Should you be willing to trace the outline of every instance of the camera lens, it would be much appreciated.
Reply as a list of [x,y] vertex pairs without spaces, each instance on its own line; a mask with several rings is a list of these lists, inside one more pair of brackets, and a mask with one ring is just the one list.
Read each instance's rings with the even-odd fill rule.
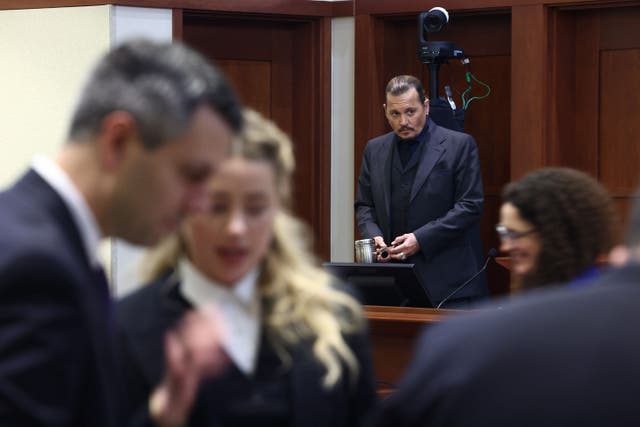
[[428,33],[435,33],[440,31],[447,22],[447,17],[442,11],[438,10],[430,10],[426,15],[424,20],[423,25],[424,30]]

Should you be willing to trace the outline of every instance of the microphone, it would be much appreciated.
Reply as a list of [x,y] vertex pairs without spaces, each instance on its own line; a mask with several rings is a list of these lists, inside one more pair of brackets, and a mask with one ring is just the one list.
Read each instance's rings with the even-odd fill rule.
[[443,299],[436,307],[436,309],[440,309],[443,304],[456,294],[474,279],[481,273],[486,270],[489,261],[493,259],[497,256],[498,252],[495,248],[490,248],[487,254],[486,260],[482,268],[473,275],[459,286],[452,292]]

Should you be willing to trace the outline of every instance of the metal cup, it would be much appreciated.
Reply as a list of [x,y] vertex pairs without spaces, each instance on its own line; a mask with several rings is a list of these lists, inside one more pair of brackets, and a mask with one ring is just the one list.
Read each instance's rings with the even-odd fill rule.
[[374,239],[363,239],[355,241],[355,261],[358,263],[371,263],[375,262],[376,258],[375,243]]

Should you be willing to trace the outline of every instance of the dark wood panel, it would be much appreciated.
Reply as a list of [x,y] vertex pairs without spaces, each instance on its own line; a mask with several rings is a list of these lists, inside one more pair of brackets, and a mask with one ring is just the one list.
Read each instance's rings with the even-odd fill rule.
[[520,6],[512,8],[512,47],[511,88],[513,95],[511,99],[511,179],[517,179],[530,171],[546,164],[546,126],[547,103],[549,99],[547,88],[547,19],[546,8],[540,4],[531,6]]
[[493,11],[497,9],[505,9],[513,6],[548,5],[568,5],[582,8],[587,7],[598,6],[602,4],[623,4],[628,3],[623,1],[595,0],[552,0],[544,2],[540,1],[524,0],[450,0],[444,1],[404,0],[385,1],[377,0],[355,0],[355,14],[389,15],[394,14],[418,13],[423,11],[427,11],[433,7],[438,6],[443,6],[452,11],[459,11],[464,10],[478,12]]
[[575,52],[576,46],[575,13],[563,13],[554,8],[550,14],[549,31],[549,44],[552,53],[549,66],[550,78],[550,93],[555,95],[554,102],[549,102],[549,112],[548,116],[549,124],[547,136],[549,147],[549,163],[555,165],[562,165],[562,155],[561,149],[562,145],[573,146],[570,142],[575,140],[575,127],[574,102],[576,86],[573,82],[575,74]]
[[594,120],[594,116],[599,107],[598,85],[599,51],[599,13],[581,11],[575,12],[559,11],[554,14],[550,32],[554,52],[551,67],[550,91],[553,95],[554,102],[549,102],[549,151],[548,164],[574,167],[598,177],[598,120]]
[[116,0],[110,1],[86,0],[0,0],[0,9],[16,9],[39,8],[98,5],[111,4],[116,5],[161,8],[178,8],[200,10],[251,13],[293,15],[316,16],[353,16],[354,5],[352,0],[333,2],[288,0]]
[[[598,36],[600,28],[600,19],[596,13],[580,13],[576,18],[575,79],[570,77],[563,83],[570,87],[573,82],[574,90],[574,96],[568,99],[567,111],[570,115],[572,108],[575,112],[575,117],[572,126],[575,130],[575,139],[566,141],[560,141],[562,165],[570,166],[584,171],[596,177],[599,175],[598,166],[598,143],[599,121],[594,119],[594,111],[598,110],[601,100],[598,92],[599,46]],[[567,122],[571,121],[567,117]]]
[[355,120],[354,127],[354,154],[356,177],[359,172],[361,163],[361,156],[367,141],[385,130],[385,121],[382,106],[384,102],[384,84],[382,73],[382,61],[384,56],[382,50],[378,48],[383,44],[385,28],[382,21],[370,16],[355,16],[355,83],[354,116]]
[[183,40],[183,23],[184,19],[183,14],[183,9],[172,9],[172,36],[173,40]]
[[614,197],[614,202],[616,214],[615,223],[615,235],[614,242],[619,243],[624,241],[624,237],[627,229],[632,207],[637,201],[637,197],[634,195],[627,197]]
[[599,117],[600,127],[600,179],[616,196],[626,196],[634,194],[638,182],[640,167],[640,123],[637,119],[640,115],[640,80],[640,49],[602,51],[600,58],[600,113]]
[[[328,17],[311,22],[311,32],[299,27],[293,36],[293,65],[294,75],[289,76],[293,84],[294,94],[291,105],[281,105],[282,109],[294,110],[292,128],[296,139],[298,168],[294,188],[300,214],[309,221],[315,233],[315,246],[322,259],[328,261],[330,257],[330,197],[331,167],[331,46],[331,22]],[[305,102],[309,97],[316,102]],[[309,55],[301,55],[304,51]]]
[[[511,16],[508,10],[493,11],[473,14],[469,13],[450,13],[450,21],[444,29],[430,38],[434,40],[447,40],[454,41],[458,47],[462,49],[467,56],[473,57],[493,55],[511,55],[511,42],[510,38],[511,28]],[[414,28],[417,21],[417,15],[414,16]]]
[[639,29],[640,21],[640,6],[636,4],[634,7],[623,7],[610,10],[603,10],[601,19],[600,42],[601,48],[605,50],[614,49],[623,49],[640,48],[640,33]]
[[[510,172],[509,163],[510,155],[511,89],[510,56],[482,56],[472,58],[471,69],[474,76],[490,86],[491,92],[487,98],[471,101],[465,114],[465,131],[475,137],[478,146],[485,194],[499,194],[504,184],[510,180]],[[484,94],[484,88],[473,81],[471,96],[480,96]],[[464,90],[466,86],[458,87],[458,90]]]
[[232,85],[245,105],[249,105],[267,117],[272,117],[271,104],[271,95],[273,91],[271,87],[272,78],[271,77],[272,69],[271,62],[267,61],[263,61],[239,60],[234,59],[230,60],[216,60],[217,64],[229,78]]

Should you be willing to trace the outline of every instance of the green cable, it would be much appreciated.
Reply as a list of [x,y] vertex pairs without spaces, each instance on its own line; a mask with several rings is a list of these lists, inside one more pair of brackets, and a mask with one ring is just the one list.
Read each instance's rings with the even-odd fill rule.
[[[470,72],[465,73],[465,77],[469,85],[467,89],[462,93],[462,97],[463,109],[466,110],[472,101],[484,99],[490,95],[491,91],[490,86],[479,80]],[[471,79],[478,83],[486,88],[486,92],[484,95],[471,97],[470,99],[466,100],[465,97],[471,90]]]

